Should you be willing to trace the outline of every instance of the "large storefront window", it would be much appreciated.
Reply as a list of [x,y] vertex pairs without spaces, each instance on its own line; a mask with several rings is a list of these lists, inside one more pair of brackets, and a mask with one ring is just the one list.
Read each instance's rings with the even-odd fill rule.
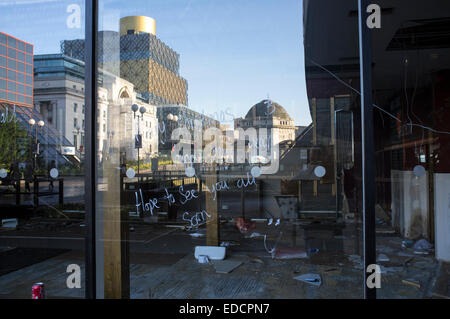
[[0,5],[0,292],[0,298],[44,297],[48,298],[167,299],[285,299],[374,297],[383,298],[448,298],[450,266],[449,161],[449,26],[450,5],[443,1],[411,1],[407,2],[342,0],[231,1],[63,0],[59,1],[10,1]]
[[[341,129],[343,157],[352,146],[351,118],[344,108],[352,102],[346,96],[336,100],[333,111],[324,99],[313,102],[316,108],[311,112],[305,90],[301,25],[301,1],[255,3],[219,2],[212,1],[188,5],[189,1],[178,1],[169,6],[163,3],[100,1],[98,42],[99,102],[96,111],[100,114],[97,151],[98,168],[97,219],[102,226],[96,238],[104,243],[103,252],[97,252],[104,274],[104,298],[290,298],[363,297],[363,279],[360,268],[353,262],[363,254],[359,214],[350,220],[342,221],[342,188],[337,184],[334,164],[335,144],[334,111],[338,112],[349,125]],[[65,42],[66,52],[78,52],[79,41]],[[355,156],[345,157],[345,165],[353,165]],[[320,124],[319,129],[310,123],[312,117]],[[354,202],[358,201],[360,195],[355,193]]]
[[[84,38],[84,1],[44,1],[9,1],[0,3],[0,179],[0,213],[1,217],[0,244],[0,298],[24,298],[39,297],[43,291],[47,298],[84,298],[85,256],[84,183],[83,114],[80,107],[84,104],[84,63],[68,57],[60,53],[60,41],[69,38]],[[80,106],[77,110],[74,105]]]

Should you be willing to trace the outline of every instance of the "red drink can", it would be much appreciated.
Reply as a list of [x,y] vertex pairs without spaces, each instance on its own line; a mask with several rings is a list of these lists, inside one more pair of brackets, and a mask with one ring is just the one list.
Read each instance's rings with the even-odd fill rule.
[[44,284],[40,282],[41,283],[35,283],[32,287],[32,299],[44,299],[45,297]]

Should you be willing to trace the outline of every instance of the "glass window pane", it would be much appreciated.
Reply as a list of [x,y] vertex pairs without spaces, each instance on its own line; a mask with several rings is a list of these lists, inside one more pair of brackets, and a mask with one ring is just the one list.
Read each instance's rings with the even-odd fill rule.
[[20,62],[17,62],[17,71],[21,72],[25,72],[25,64]]
[[9,81],[10,80],[16,81],[16,74],[17,72],[15,71],[9,70],[7,71],[8,75],[7,77]]
[[[85,104],[84,94],[79,92],[75,95],[67,93],[73,82],[84,83],[84,63],[78,62],[79,69],[77,73],[69,72],[68,68],[49,65],[45,70],[38,68],[34,79],[33,57],[45,61],[57,60],[61,61],[65,59],[61,54],[60,41],[72,38],[84,39],[84,0],[61,0],[57,1],[2,1],[0,7],[0,54],[6,54],[0,56],[0,75],[18,82],[0,80],[0,134],[3,145],[0,149],[0,211],[2,215],[0,235],[0,298],[31,298],[33,285],[42,282],[44,287],[46,298],[82,298],[86,297],[85,248],[86,228],[84,194],[84,149],[75,146],[74,135],[80,140],[84,134],[83,130],[74,133],[71,124],[71,108],[66,108],[65,101],[76,99],[79,104]],[[76,25],[70,24],[73,12],[80,13]],[[16,117],[17,121],[4,121],[5,114]],[[77,277],[72,284],[69,277],[72,273]],[[5,218],[11,218],[10,224],[6,225]],[[3,43],[11,46],[7,50]],[[35,120],[31,126],[29,119]]]
[[25,94],[31,96],[33,95],[33,91],[31,86],[29,86],[25,85]]
[[18,41],[17,44],[17,49],[21,51],[25,51],[25,43],[21,41]]
[[25,83],[25,75],[22,73],[18,72],[17,75],[17,82],[24,83]]
[[17,60],[21,62],[25,62],[25,54],[19,51],[17,51]]
[[16,102],[16,94],[14,93],[9,92],[8,91],[7,96],[8,101]]
[[26,54],[25,57],[25,62],[29,64],[32,64],[33,62],[33,57],[32,55]]
[[12,59],[8,58],[7,59],[7,64],[8,62],[7,66],[9,69],[16,70],[17,68],[16,61]]
[[20,103],[24,103],[25,101],[25,97],[23,95],[19,94],[17,94],[17,102]]
[[8,41],[7,45],[12,48],[16,48],[17,47],[17,43],[16,39],[12,38],[14,37],[9,37],[8,35]]
[[6,46],[7,42],[7,36],[3,33],[0,32],[0,44],[5,44]]
[[[129,256],[129,263],[116,261],[115,267],[130,271],[130,278],[122,278],[122,284],[130,287],[130,298],[143,298],[150,291],[152,298],[302,298],[327,296],[353,298],[363,298],[363,273],[359,263],[362,255],[361,215],[355,214],[351,220],[343,221],[343,186],[334,161],[336,146],[333,103],[335,96],[326,96],[327,89],[318,93],[315,101],[309,100],[306,91],[301,6],[299,1],[261,1],[239,2],[202,1],[191,7],[186,0],[173,5],[135,0],[127,4],[109,0],[101,0],[98,44],[100,85],[99,96],[111,97],[124,108],[109,108],[101,103],[97,106],[97,115],[106,110],[106,120],[99,118],[97,155],[100,165],[98,182],[105,185],[97,191],[97,207],[103,218],[99,222],[115,241],[114,248]],[[326,267],[338,269],[330,278],[336,282],[351,281],[351,285],[323,286],[312,294],[309,286],[293,278],[310,273],[319,274],[324,283],[327,279],[323,272]],[[199,264],[216,253],[235,266],[225,271]],[[76,40],[63,43],[64,52],[82,59]],[[149,269],[172,279],[152,278],[134,281]],[[155,255],[171,263],[170,270],[155,260],[142,260]],[[345,181],[358,183],[359,165]],[[136,243],[141,234],[149,234],[147,246]],[[123,233],[113,233],[113,226],[123,224]],[[112,83],[123,83],[117,95]],[[300,149],[307,149],[311,156],[301,157]],[[357,99],[351,99],[348,103],[357,108]],[[360,202],[360,194],[355,193],[352,200]],[[105,268],[104,278],[108,278],[113,274]],[[357,23],[349,31],[357,32]],[[119,255],[110,254],[108,261]],[[124,225],[133,224],[131,231]],[[352,40],[359,37],[352,33]]]

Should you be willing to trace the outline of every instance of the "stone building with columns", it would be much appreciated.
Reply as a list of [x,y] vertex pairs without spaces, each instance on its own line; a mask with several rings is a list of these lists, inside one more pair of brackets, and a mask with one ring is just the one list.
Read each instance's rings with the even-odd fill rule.
[[[98,156],[100,162],[113,148],[114,140],[118,141],[121,157],[126,161],[137,160],[137,151],[134,147],[135,135],[139,132],[142,136],[142,142],[143,146],[139,155],[141,159],[149,158],[158,151],[158,136],[156,112],[156,106],[145,103],[134,90],[134,85],[127,81],[106,71],[102,71],[99,78],[97,121]],[[75,148],[77,154],[81,159],[84,153],[85,117],[84,62],[59,54],[39,55],[34,56],[35,66],[34,105],[48,124],[54,127],[60,135],[70,141]],[[142,117],[134,116],[131,105],[136,104],[145,107],[146,111]]]

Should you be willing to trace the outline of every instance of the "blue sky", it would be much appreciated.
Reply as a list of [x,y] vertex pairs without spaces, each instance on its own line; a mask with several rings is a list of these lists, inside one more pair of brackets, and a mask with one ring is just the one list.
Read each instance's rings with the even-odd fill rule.
[[[100,12],[100,30],[118,30],[120,17],[131,15],[145,15],[156,19],[158,37],[180,54],[180,74],[188,81],[189,106],[197,111],[215,115],[219,119],[230,124],[231,114],[235,117],[243,117],[252,105],[268,97],[282,105],[295,120],[296,125],[306,125],[311,122],[305,89],[302,35],[302,0],[114,0],[102,0]],[[11,34],[35,45],[35,54],[58,53],[60,39],[84,38],[84,14],[82,18],[81,28],[68,28],[66,22],[69,15],[66,11],[69,4],[79,4],[84,12],[83,0],[0,0],[0,31]]]

